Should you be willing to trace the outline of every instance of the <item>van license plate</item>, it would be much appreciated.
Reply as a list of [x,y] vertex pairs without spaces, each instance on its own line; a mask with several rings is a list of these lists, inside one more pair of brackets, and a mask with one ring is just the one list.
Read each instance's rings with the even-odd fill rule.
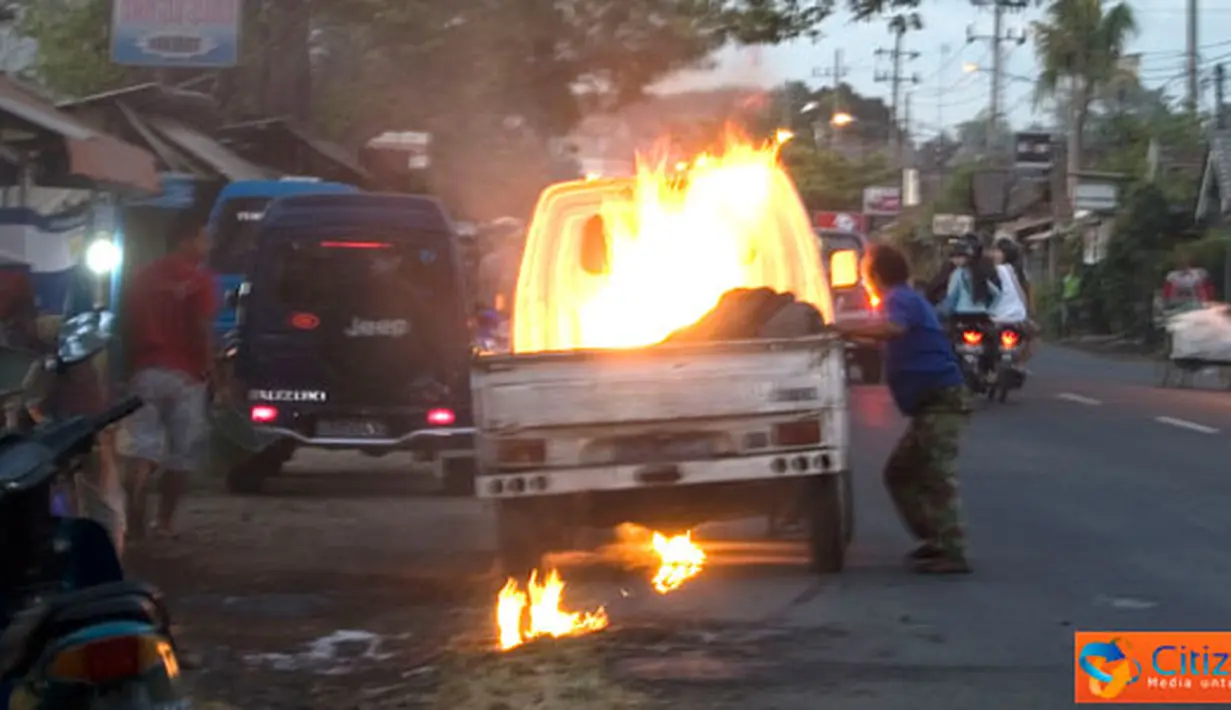
[[382,438],[387,436],[387,427],[384,422],[374,420],[356,419],[349,419],[331,420],[327,419],[318,421],[316,428],[316,436],[321,437],[339,438],[343,437],[354,438]]

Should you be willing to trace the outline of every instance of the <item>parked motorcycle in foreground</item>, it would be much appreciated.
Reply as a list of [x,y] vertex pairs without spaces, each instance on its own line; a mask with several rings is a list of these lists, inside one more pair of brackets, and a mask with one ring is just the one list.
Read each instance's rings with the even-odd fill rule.
[[1006,401],[1010,391],[1019,389],[1024,385],[1026,374],[1021,362],[1026,334],[1017,326],[993,324],[989,321],[981,324],[964,324],[954,331],[958,337],[955,346],[968,387],[973,393],[986,395],[989,400]]
[[[140,408],[140,399],[130,398],[97,415],[41,424],[28,431],[8,431],[0,436],[0,624],[0,710],[185,710],[191,706],[180,689],[180,672],[165,605],[159,592],[148,585],[125,580],[114,546],[103,527],[91,520],[57,516],[52,509],[53,490],[76,472],[91,453],[99,433]],[[76,352],[62,347],[57,366],[73,366],[89,359],[97,350]]]

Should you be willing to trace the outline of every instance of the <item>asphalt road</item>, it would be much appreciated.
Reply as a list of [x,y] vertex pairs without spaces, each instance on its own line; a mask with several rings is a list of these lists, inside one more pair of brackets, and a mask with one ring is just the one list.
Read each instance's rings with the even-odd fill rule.
[[1114,361],[1051,347],[1038,353],[1028,387],[1006,405],[982,404],[966,436],[959,469],[976,573],[968,577],[930,578],[910,575],[900,561],[910,542],[892,512],[879,479],[879,470],[902,425],[883,387],[856,387],[854,405],[859,529],[849,570],[839,577],[817,580],[787,567],[744,572],[716,569],[670,597],[626,600],[612,615],[630,624],[682,618],[715,629],[710,646],[719,649],[724,634],[747,650],[747,628],[774,629],[781,635],[764,640],[765,656],[742,665],[755,669],[738,675],[730,658],[726,686],[706,702],[717,707],[815,708],[823,697],[827,706],[846,708],[1051,708],[1072,703],[1074,630],[1207,630],[1223,628],[1231,613],[1231,556],[1225,554],[1231,504],[1231,393],[1154,389],[1150,363]]
[[[1224,628],[1231,615],[1231,557],[1224,552],[1231,526],[1231,392],[1157,390],[1152,365],[1045,347],[1032,363],[1034,376],[1009,404],[982,403],[966,436],[959,468],[976,573],[962,577],[914,577],[901,563],[910,541],[897,520],[880,483],[880,468],[903,425],[883,387],[853,388],[858,531],[846,573],[820,579],[803,569],[801,543],[765,543],[762,522],[702,529],[696,534],[714,554],[712,567],[671,596],[654,595],[642,574],[609,575],[564,565],[567,603],[577,608],[605,604],[613,627],[591,642],[609,644],[615,676],[646,685],[669,706],[732,709],[1016,710],[1062,707],[1072,702],[1074,630],[1207,630]],[[312,610],[300,626],[276,623],[282,636],[201,638],[201,646],[284,652],[334,627],[423,636],[424,618],[445,619],[451,629],[491,642],[491,606],[501,581],[478,572],[494,542],[490,516],[480,503],[416,496],[398,460],[350,459],[347,475],[289,476],[265,498],[199,497],[187,513],[186,526],[204,530],[191,574],[216,580],[218,603],[182,596],[186,624],[206,630],[250,627],[230,599],[257,593],[254,579],[282,596],[320,594],[320,610],[339,609],[331,621]],[[280,683],[288,700],[302,696],[302,680],[255,675],[242,664],[217,680],[261,688]],[[416,600],[414,577],[450,565],[468,568],[445,592]],[[777,565],[725,565],[737,555],[786,558]],[[387,661],[396,677],[416,673],[400,655]],[[345,602],[360,586],[381,590],[371,601]],[[344,465],[328,457],[306,461],[309,468],[335,469]],[[357,680],[338,677],[339,688],[353,688]],[[185,588],[198,597],[199,580]]]

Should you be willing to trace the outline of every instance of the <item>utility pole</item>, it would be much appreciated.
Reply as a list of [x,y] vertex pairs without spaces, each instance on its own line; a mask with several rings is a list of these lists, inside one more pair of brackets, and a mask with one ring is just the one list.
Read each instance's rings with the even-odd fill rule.
[[1220,130],[1227,129],[1224,105],[1225,93],[1225,68],[1223,64],[1219,63],[1214,67],[1215,77],[1215,82],[1214,86],[1216,103],[1215,108],[1215,113],[1216,127]]
[[911,61],[919,59],[919,52],[902,50],[906,28],[902,26],[896,29],[893,50],[879,48],[874,52],[877,57],[890,57],[892,69],[890,73],[877,72],[874,77],[875,82],[889,82],[891,86],[891,137],[895,142],[897,161],[901,168],[904,145],[901,126],[899,122],[899,111],[903,83],[918,84],[921,78],[916,74],[904,77],[902,64],[904,59]]
[[827,120],[830,128],[828,134],[831,148],[836,142],[837,128],[832,120],[835,116],[843,111],[843,101],[841,89],[843,79],[849,74],[849,67],[843,63],[843,51],[835,48],[832,67],[826,69],[814,68],[813,77],[831,79],[833,96],[830,108],[830,115]]
[[1003,58],[1002,45],[1006,42],[1014,42],[1020,45],[1026,42],[1026,33],[1011,29],[1006,33],[1004,26],[1004,16],[1006,11],[1023,10],[1029,6],[1029,0],[972,0],[972,4],[979,7],[992,6],[993,14],[993,30],[991,35],[976,35],[972,27],[967,28],[967,43],[985,39],[991,46],[992,63],[989,108],[987,120],[986,150],[989,157],[996,157],[999,151],[998,134],[1002,109],[1003,67]]
[[[903,133],[904,143],[910,144],[912,131],[911,104],[912,93],[908,90],[905,95],[904,115],[903,126]],[[904,163],[901,167],[906,167]],[[913,150],[912,157],[913,158]]]
[[1187,81],[1187,102],[1189,111],[1195,115],[1199,107],[1198,54],[1198,30],[1197,26],[1198,8],[1198,0],[1187,0],[1187,45],[1186,49],[1187,67],[1186,75]]
[[[1223,63],[1215,65],[1215,80],[1214,84],[1215,98],[1215,115],[1216,127],[1220,132],[1227,129],[1226,111],[1224,107],[1225,95],[1225,69]],[[1223,287],[1223,297],[1225,302],[1231,292],[1231,245],[1224,244],[1224,264]]]

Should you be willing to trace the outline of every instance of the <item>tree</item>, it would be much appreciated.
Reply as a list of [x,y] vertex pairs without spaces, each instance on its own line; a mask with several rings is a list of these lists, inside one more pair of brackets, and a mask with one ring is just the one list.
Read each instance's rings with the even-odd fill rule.
[[1071,194],[1082,165],[1085,127],[1091,104],[1117,76],[1121,57],[1128,39],[1136,33],[1137,27],[1131,7],[1122,2],[1105,9],[1103,0],[1053,0],[1046,10],[1046,20],[1034,23],[1036,50],[1042,69],[1036,87],[1036,100],[1062,95],[1069,112],[1067,161]]
[[586,111],[610,109],[638,98],[645,87],[672,72],[703,63],[717,49],[729,43],[773,43],[811,32],[830,10],[830,4],[799,0],[576,0],[566,3],[544,0],[246,0],[240,66],[230,70],[155,72],[110,65],[108,0],[29,0],[23,30],[41,45],[34,71],[37,79],[64,97],[89,94],[159,77],[173,82],[211,78],[225,115],[233,120],[283,114],[307,119],[334,138],[355,147],[384,130],[421,129],[433,133],[433,161],[446,188],[485,202],[493,184],[534,194],[539,177],[532,166],[544,166],[542,179],[551,172],[550,140],[566,134]]
[[781,157],[784,166],[790,174],[805,205],[812,210],[861,211],[864,188],[881,185],[898,176],[898,171],[891,167],[885,155],[876,154],[864,159],[854,159],[810,144],[806,141],[791,141],[784,146]]

